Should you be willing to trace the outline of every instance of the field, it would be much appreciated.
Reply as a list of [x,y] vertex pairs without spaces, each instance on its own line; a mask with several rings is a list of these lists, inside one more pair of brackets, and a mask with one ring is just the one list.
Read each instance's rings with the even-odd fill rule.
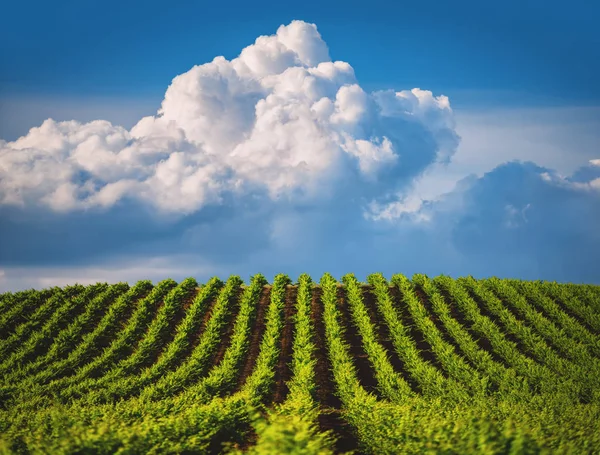
[[270,285],[262,275],[256,275],[245,285],[238,276],[198,283],[192,277],[178,283],[170,279],[157,283],[77,285],[4,294],[0,296],[0,453],[321,453],[483,453],[600,453],[600,286],[510,280],[437,277],[394,275],[389,281],[380,274],[370,275],[364,284],[349,273],[339,282],[327,273],[318,282],[303,274],[296,282],[278,274]]

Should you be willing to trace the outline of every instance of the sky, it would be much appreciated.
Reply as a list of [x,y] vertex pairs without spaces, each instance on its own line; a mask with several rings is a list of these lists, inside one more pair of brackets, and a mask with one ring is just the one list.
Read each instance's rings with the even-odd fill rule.
[[600,8],[589,2],[380,2],[145,2],[101,1],[16,2],[3,6],[5,21],[0,29],[0,291],[79,283],[194,277],[203,282],[211,276],[266,274],[268,280],[281,271],[295,279],[304,271],[317,278],[326,271],[339,278],[352,271],[361,280],[372,272],[485,277],[493,276],[600,284],[600,121],[600,32],[596,31]]

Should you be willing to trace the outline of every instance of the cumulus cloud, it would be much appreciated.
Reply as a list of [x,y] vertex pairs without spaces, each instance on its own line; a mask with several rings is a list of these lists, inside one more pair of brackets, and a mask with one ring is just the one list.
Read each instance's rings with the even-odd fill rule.
[[446,215],[444,224],[452,226],[453,241],[469,261],[470,267],[484,273],[529,278],[542,278],[581,282],[585,281],[599,283],[600,277],[596,264],[600,253],[600,234],[597,228],[600,224],[600,194],[558,176],[554,171],[529,163],[512,162],[498,167],[475,181],[460,194],[465,203],[460,211]]
[[[305,271],[317,276],[326,271],[338,276],[351,271],[361,279],[371,272],[490,275],[600,282],[596,265],[600,241],[600,161],[586,151],[588,164],[567,175],[529,162],[505,162],[521,152],[509,150],[499,158],[498,146],[511,132],[503,129],[490,139],[495,147],[481,153],[473,143],[462,157],[455,155],[460,140],[448,97],[420,89],[365,92],[348,63],[333,60],[315,25],[295,21],[269,36],[261,36],[231,61],[219,56],[174,78],[156,115],[144,117],[128,129],[102,120],[87,122],[47,120],[13,142],[0,141],[0,289],[109,280],[196,276],[200,281],[214,275],[265,273],[269,278],[282,271],[294,277]],[[460,169],[448,175],[452,165]]]
[[[412,193],[388,204],[371,208],[379,224],[386,227],[387,235],[381,236],[377,242],[384,245],[397,244],[398,259],[395,267],[405,267],[413,272],[440,273],[458,275],[492,276],[582,282],[600,283],[600,271],[596,265],[600,251],[600,195],[595,187],[598,171],[589,166],[584,166],[572,175],[565,177],[550,169],[528,162],[513,161],[498,166],[479,177],[472,175],[459,182],[455,189],[434,200],[415,200]],[[434,263],[416,265],[405,260],[405,254],[419,262],[422,256],[429,256]],[[400,237],[405,242],[396,243]],[[377,263],[374,257],[370,263]],[[380,253],[385,257],[384,248]]]
[[0,143],[0,203],[5,205],[44,206],[59,212],[110,207],[130,198],[168,213],[191,213],[230,197],[245,197],[251,193],[268,195],[271,200],[286,199],[296,201],[338,197],[354,187],[356,193],[372,198],[392,187],[400,187],[434,161],[448,159],[459,144],[448,98],[420,89],[366,93],[360,86],[350,64],[331,60],[327,46],[314,24],[294,21],[270,36],[261,36],[231,61],[221,57],[197,66],[174,78],[156,115],[143,118],[129,130],[100,120],[82,124],[75,121],[57,122],[50,119],[15,141]]

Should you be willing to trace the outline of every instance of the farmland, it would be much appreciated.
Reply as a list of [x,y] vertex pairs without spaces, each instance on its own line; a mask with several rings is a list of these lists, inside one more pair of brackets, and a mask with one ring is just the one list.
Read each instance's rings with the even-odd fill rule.
[[339,281],[327,273],[318,279],[302,274],[295,283],[285,275],[277,275],[271,283],[258,273],[246,284],[237,276],[198,283],[194,278],[152,282],[82,285],[0,294],[0,451],[10,453],[341,453],[389,454],[396,453],[597,453],[600,449],[600,286],[510,280],[438,277],[371,274],[363,284],[350,273]]

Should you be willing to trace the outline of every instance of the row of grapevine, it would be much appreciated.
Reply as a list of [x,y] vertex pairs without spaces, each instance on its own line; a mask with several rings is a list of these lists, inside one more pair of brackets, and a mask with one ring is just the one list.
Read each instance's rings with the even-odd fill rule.
[[45,354],[37,358],[18,370],[13,371],[10,375],[3,379],[7,382],[15,382],[20,381],[25,377],[47,369],[52,370],[54,363],[64,358],[74,350],[87,332],[94,328],[97,317],[108,307],[109,303],[114,302],[124,293],[130,288],[126,283],[120,283],[109,287],[103,292],[88,301],[82,313],[69,323],[53,337],[52,343]]
[[[463,284],[476,295],[487,309],[502,322],[504,330],[516,338],[520,343],[520,347],[537,361],[552,370],[554,377],[575,378],[576,382],[571,385],[583,399],[590,396],[594,388],[587,385],[590,380],[596,381],[588,376],[586,368],[574,364],[559,354],[541,335],[537,333],[534,326],[530,326],[520,319],[516,318],[514,314],[482,283],[471,278],[458,280],[459,283]],[[519,348],[514,352],[520,352]]]
[[182,408],[187,402],[206,403],[213,397],[228,393],[234,387],[240,365],[248,349],[251,334],[257,314],[260,299],[266,280],[262,275],[254,275],[250,286],[246,288],[240,304],[240,310],[234,325],[232,336],[229,344],[220,362],[211,369],[206,377],[202,378],[195,384],[189,386],[178,398],[178,406]]
[[293,342],[292,369],[292,377],[289,383],[289,393],[285,401],[268,414],[268,418],[257,418],[253,424],[257,433],[257,444],[251,448],[249,452],[254,454],[295,453],[327,455],[333,453],[332,448],[333,442],[330,434],[320,432],[318,426],[319,405],[315,400],[316,391],[315,364],[314,353],[317,348],[314,343],[314,328],[311,319],[311,307],[312,281],[309,275],[304,274],[299,277],[296,305],[295,330]]
[[362,291],[358,282],[354,275],[348,274],[343,277],[343,282],[346,287],[347,293],[347,297],[353,322],[361,337],[364,349],[372,365],[379,388],[384,396],[392,401],[401,402],[413,393],[410,386],[393,367],[389,360],[387,352],[377,339],[376,332],[364,303],[363,302]]
[[[343,276],[340,284],[327,272],[317,285],[304,273],[294,286],[286,275],[277,275],[271,287],[263,275],[254,275],[246,287],[237,275],[224,282],[215,277],[200,286],[192,277],[182,281],[140,282],[131,288],[122,282],[0,294],[0,324],[7,328],[0,336],[0,451],[10,453],[282,453],[330,454],[356,448],[361,453],[593,453],[600,440],[595,424],[600,418],[600,338],[594,306],[599,292],[595,287],[509,280],[415,276],[394,275],[389,282],[380,273],[369,275],[364,285],[351,273]],[[26,309],[26,315],[16,315],[15,308]]]
[[[137,374],[125,376],[105,386],[103,390],[107,399],[114,400],[123,399],[136,394],[145,387],[151,385],[178,364],[178,360],[183,357],[188,347],[190,338],[197,329],[203,315],[208,309],[209,303],[221,284],[219,280],[214,279],[203,286],[190,305],[183,320],[174,330],[174,338],[164,349],[157,361],[143,369]],[[184,299],[187,294],[182,293],[179,298]],[[96,394],[96,399],[100,396]]]
[[551,344],[561,354],[570,360],[584,366],[589,363],[599,365],[597,359],[592,358],[584,345],[573,340],[567,336],[564,332],[551,321],[529,304],[525,298],[521,295],[509,284],[501,280],[492,278],[484,281],[484,285],[493,291],[514,309],[533,329]]
[[[461,356],[457,355],[452,345],[445,340],[429,316],[427,311],[415,294],[413,284],[403,275],[397,275],[392,276],[392,283],[399,287],[402,293],[402,300],[406,305],[416,325],[430,345],[434,353],[442,366],[451,378],[457,383],[462,385],[471,394],[483,395],[486,391],[487,383]],[[422,276],[417,275],[413,278],[416,284],[422,284]]]
[[134,352],[146,333],[147,327],[152,325],[151,322],[156,310],[170,292],[176,285],[175,281],[169,279],[159,282],[146,297],[138,301],[131,317],[106,347],[95,357],[87,363],[74,364],[71,371],[66,371],[57,379],[49,383],[46,390],[58,399],[67,400],[80,396],[83,391],[93,388],[103,373],[112,371],[118,367],[120,361],[127,358]]
[[382,275],[376,274],[368,276],[368,281],[374,288],[378,311],[389,331],[392,343],[397,354],[404,363],[405,367],[410,375],[419,386],[421,393],[427,396],[447,396],[454,395],[460,400],[464,395],[464,390],[461,385],[445,378],[440,371],[424,359],[413,339],[409,335],[408,330],[402,322],[389,292],[388,283]]
[[554,301],[546,296],[540,288],[533,283],[525,282],[519,282],[515,280],[510,280],[509,284],[516,289],[531,303],[540,311],[560,327],[558,329],[563,331],[565,335],[571,338],[576,342],[585,345],[591,353],[597,357],[600,353],[600,342],[594,334],[576,320],[570,316]]
[[34,291],[20,295],[14,294],[7,299],[6,308],[0,315],[0,339],[4,340],[8,338],[16,332],[24,330],[22,328],[30,325],[30,322],[42,322],[47,318],[50,313],[56,309],[55,304],[61,301],[61,298],[71,298],[83,291],[84,287],[79,285],[67,287],[63,289],[57,288],[47,289],[39,291]]
[[[465,318],[473,322],[470,327],[471,331],[461,323],[453,317],[450,305],[452,297],[445,299],[440,291],[442,287],[436,284],[424,275],[419,275],[416,279],[429,300],[433,312],[439,319],[445,330],[470,362],[475,367],[493,383],[501,394],[513,394],[526,397],[529,393],[529,387],[526,377],[519,376],[516,370],[495,359],[491,354],[479,345],[474,336],[492,337],[498,340],[490,342],[491,346],[500,346],[500,350],[507,350],[506,340],[492,322],[485,318],[475,309],[466,302],[467,314],[471,309],[471,318]],[[454,298],[462,299],[461,303],[468,298],[463,291],[453,289]],[[446,286],[453,287],[454,283],[452,280],[445,280]],[[502,359],[502,353],[497,356]]]
[[150,387],[146,388],[142,393],[142,397],[147,400],[157,400],[165,396],[172,396],[184,390],[187,385],[196,381],[205,375],[210,366],[210,361],[214,356],[219,345],[224,328],[228,321],[233,309],[234,300],[242,280],[237,276],[231,276],[221,290],[213,306],[210,318],[205,326],[196,346],[180,367],[167,373]]
[[191,297],[197,286],[196,280],[189,278],[180,283],[170,291],[164,299],[156,316],[148,328],[146,333],[130,356],[123,359],[112,369],[103,376],[97,379],[90,384],[82,384],[77,391],[79,395],[89,403],[100,403],[111,401],[115,398],[110,392],[119,393],[118,382],[132,375],[137,375],[146,367],[151,366],[172,337],[177,315],[182,313],[183,307],[187,300]]
[[93,355],[106,347],[110,338],[118,327],[120,319],[127,315],[137,301],[147,295],[152,288],[151,281],[141,281],[114,300],[113,304],[109,306],[105,315],[90,333],[84,335],[82,339],[66,357],[55,361],[47,368],[21,382],[20,388],[30,389],[36,384],[45,384],[58,377],[62,377],[74,372],[77,367],[84,365],[91,360]]
[[22,368],[29,361],[40,355],[43,355],[50,347],[54,341],[54,337],[58,334],[67,322],[75,315],[79,314],[85,305],[99,293],[106,291],[108,285],[105,283],[100,283],[86,288],[79,294],[71,299],[66,300],[49,316],[47,320],[42,323],[41,327],[37,330],[9,356],[0,365],[0,373],[5,377],[16,368]]
[[582,294],[576,289],[553,282],[534,282],[548,297],[557,302],[566,310],[578,318],[594,333],[600,333],[600,312],[587,302],[585,298],[585,294],[591,294],[586,289]]

